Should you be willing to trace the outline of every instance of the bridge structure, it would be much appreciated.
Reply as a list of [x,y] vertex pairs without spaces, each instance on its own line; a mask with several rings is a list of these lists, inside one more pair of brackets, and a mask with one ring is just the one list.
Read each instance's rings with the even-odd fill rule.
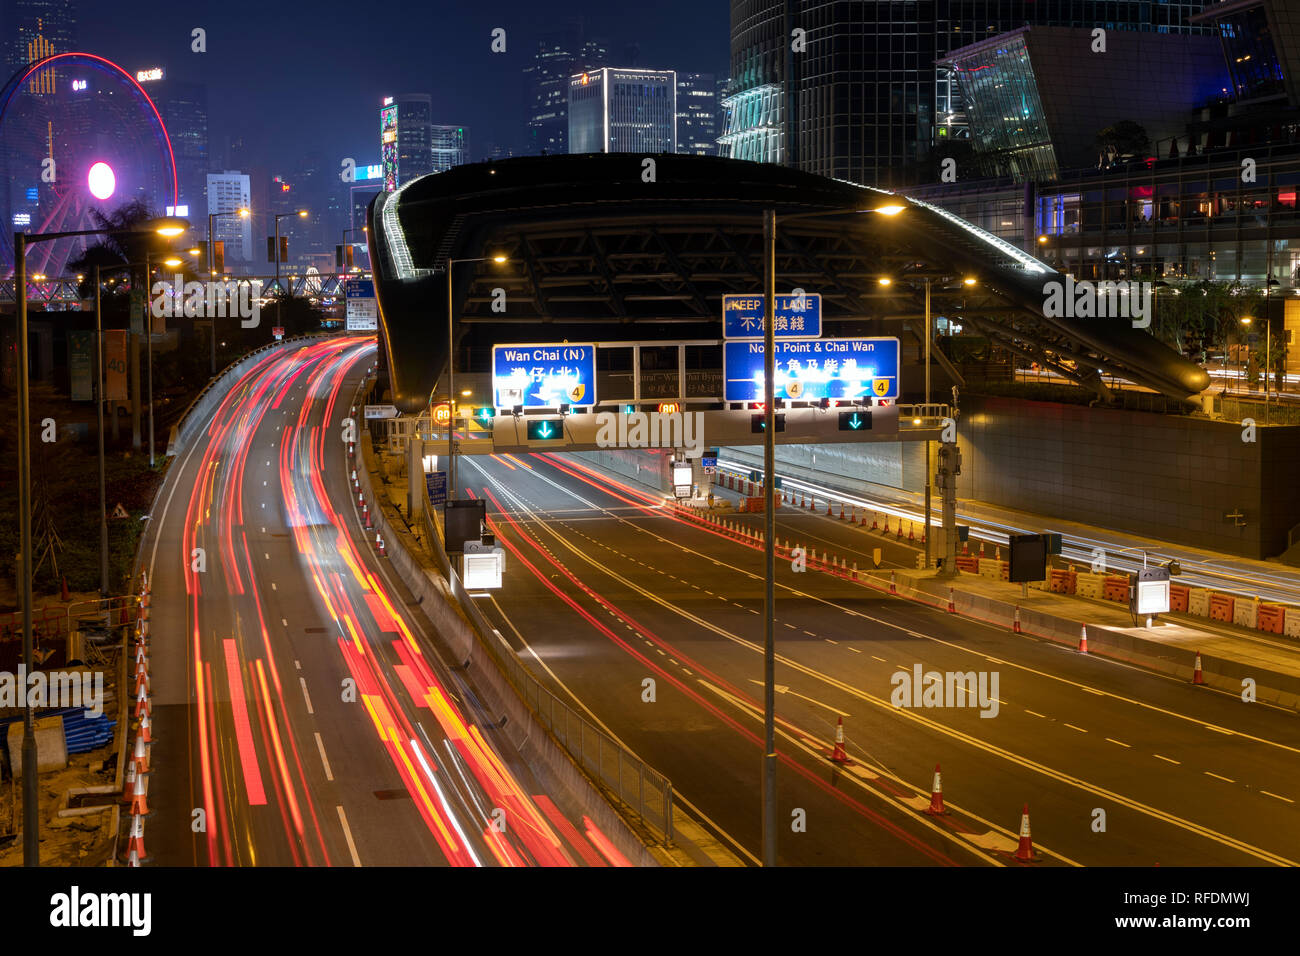
[[[777,293],[820,293],[823,337],[894,336],[918,363],[925,339],[925,301],[928,294],[932,312],[1108,399],[1104,377],[1115,377],[1181,401],[1209,387],[1205,371],[1124,318],[1070,318],[1044,314],[1048,285],[1068,278],[1034,256],[930,204],[880,190],[767,164],[685,155],[591,154],[516,159],[464,166],[413,181],[371,203],[368,238],[378,300],[381,365],[396,408],[417,414],[437,396],[445,400],[449,337],[454,338],[455,380],[476,382],[471,404],[490,403],[492,348],[502,343],[609,343],[620,347],[598,348],[597,387],[588,411],[654,397],[696,404],[704,410],[740,410],[721,395],[723,295],[763,293],[763,211],[773,208],[779,217],[805,213],[844,213],[790,221],[777,229],[775,262]],[[906,376],[903,399],[922,400],[918,374]],[[963,384],[959,373],[936,347],[930,351],[954,383]],[[903,206],[898,215],[866,215],[884,204]]]

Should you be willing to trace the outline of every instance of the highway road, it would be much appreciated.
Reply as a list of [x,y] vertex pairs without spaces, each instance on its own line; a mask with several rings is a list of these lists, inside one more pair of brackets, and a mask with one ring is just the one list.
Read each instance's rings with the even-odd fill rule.
[[157,863],[176,865],[602,865],[625,862],[563,797],[545,793],[525,766],[498,753],[494,732],[466,689],[440,660],[431,629],[362,529],[349,486],[342,424],[375,350],[373,338],[337,337],[269,352],[236,383],[201,435],[171,463],[141,550],[153,584],[152,655],[153,733],[146,849]]
[[[778,562],[777,649],[780,861],[788,865],[1013,865],[1022,805],[1028,803],[1039,865],[1286,865],[1298,862],[1300,730],[1293,714],[944,613],[818,571],[796,572],[788,561]],[[546,682],[672,780],[679,800],[741,858],[755,863],[760,855],[762,551],[677,516],[663,505],[663,496],[599,472],[571,455],[466,456],[460,479],[472,495],[487,497],[491,523],[509,552],[504,588],[481,601],[485,613]],[[874,540],[836,520],[789,509],[779,512],[777,537],[847,556]],[[942,698],[896,699],[903,677],[923,673],[983,675],[986,706],[954,684]],[[947,816],[925,815],[935,764],[941,765]],[[839,766],[827,758],[841,716],[852,766]],[[887,559],[911,565],[911,553],[886,544]],[[758,530],[761,515],[739,515],[732,519]]]
[[[1300,571],[1278,563],[1251,560],[1046,517],[1038,516],[977,502],[959,501],[957,523],[969,526],[973,549],[981,542],[1005,548],[1010,534],[1056,531],[1063,535],[1063,557],[1090,565],[1100,559],[1099,568],[1115,573],[1126,573],[1143,567],[1142,550],[1150,563],[1162,565],[1175,558],[1181,565],[1177,583],[1287,603],[1300,603]],[[883,512],[915,523],[918,529],[924,523],[924,506],[911,501],[914,496],[901,492],[891,495],[847,491],[829,483],[812,481],[785,473],[778,462],[776,470],[784,490],[815,497],[822,509],[827,501]],[[747,477],[754,466],[750,462],[722,456],[718,465],[729,473]],[[932,522],[935,529],[941,529],[941,498],[936,490],[932,502]],[[942,530],[935,530],[934,555],[942,553]]]

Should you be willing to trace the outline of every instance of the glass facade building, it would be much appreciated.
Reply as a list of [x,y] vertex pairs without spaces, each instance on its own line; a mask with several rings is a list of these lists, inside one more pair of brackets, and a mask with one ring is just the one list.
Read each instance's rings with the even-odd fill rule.
[[528,87],[528,99],[526,125],[527,155],[553,155],[568,153],[568,98],[570,77],[583,72],[596,70],[606,65],[608,58],[605,46],[599,41],[584,38],[581,20],[548,31],[538,41],[532,62],[523,70]]
[[677,152],[677,75],[675,71],[615,69],[607,67],[597,71],[576,75],[570,79],[568,109],[570,153],[605,152]]
[[717,155],[718,145],[718,85],[712,73],[680,73],[677,82],[677,150],[682,153],[701,155]]
[[432,125],[430,129],[433,172],[443,172],[455,166],[462,165],[469,161],[468,133],[464,127],[449,125]]

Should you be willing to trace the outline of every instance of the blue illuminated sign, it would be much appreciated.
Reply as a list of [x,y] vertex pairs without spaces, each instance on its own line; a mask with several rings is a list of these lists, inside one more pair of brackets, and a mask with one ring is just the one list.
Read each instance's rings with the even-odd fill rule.
[[[776,398],[806,401],[822,399],[898,398],[900,341],[891,337],[876,338],[779,340],[775,342],[774,369],[774,393]],[[734,341],[724,343],[724,401],[762,402],[764,398],[763,380],[764,342]]]
[[370,164],[372,165],[357,166],[355,170],[355,181],[359,182],[384,179],[383,164]]
[[593,405],[596,401],[595,376],[595,344],[563,344],[544,345],[500,345],[493,348],[493,388],[497,407],[504,408],[520,405],[530,408],[555,408],[562,404],[577,405]]
[[[775,316],[774,335],[778,338],[805,338],[821,336],[821,294],[807,293],[799,295],[776,295],[775,300]],[[762,294],[750,295],[723,295],[724,338],[762,338],[764,334],[765,299]]]

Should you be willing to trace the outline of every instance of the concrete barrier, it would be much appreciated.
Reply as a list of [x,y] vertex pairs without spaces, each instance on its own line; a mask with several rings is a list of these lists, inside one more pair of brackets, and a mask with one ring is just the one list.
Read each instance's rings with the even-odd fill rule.
[[982,577],[989,578],[995,580],[1003,580],[1006,569],[1006,562],[985,557],[978,560],[978,566],[977,573]]
[[1096,599],[1102,599],[1104,586],[1105,576],[1086,572],[1078,572],[1076,576],[1076,594],[1081,597]]
[[1174,612],[1188,612],[1189,591],[1189,587],[1184,585],[1171,584],[1170,589],[1170,610]]
[[1211,593],[1209,589],[1192,587],[1189,591],[1188,602],[1188,612],[1194,615],[1209,618],[1209,602]]

